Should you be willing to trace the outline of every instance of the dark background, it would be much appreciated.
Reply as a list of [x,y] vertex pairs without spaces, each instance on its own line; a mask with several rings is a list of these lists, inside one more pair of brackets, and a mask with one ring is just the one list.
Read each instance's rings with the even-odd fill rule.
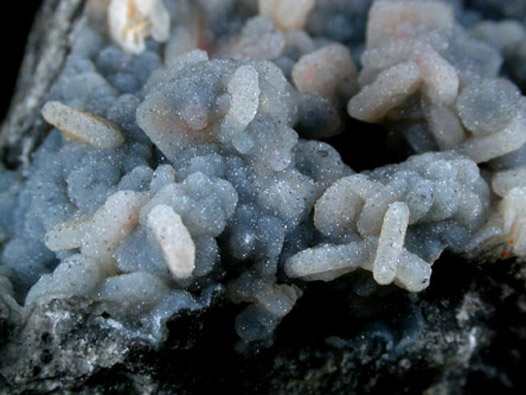
[[4,18],[2,24],[0,24],[0,37],[3,37],[5,51],[2,57],[2,91],[0,97],[0,120],[3,121],[9,106],[14,91],[19,69],[23,58],[27,38],[33,22],[35,15],[43,1],[44,0],[22,0],[24,1],[9,2],[7,6],[9,11],[3,13]]

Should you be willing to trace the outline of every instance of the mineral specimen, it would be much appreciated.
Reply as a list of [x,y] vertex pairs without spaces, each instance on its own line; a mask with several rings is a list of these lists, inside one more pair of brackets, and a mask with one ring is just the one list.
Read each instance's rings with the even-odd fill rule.
[[[432,266],[444,251],[474,260],[492,261],[512,257],[522,262],[526,256],[526,98],[520,93],[525,87],[526,35],[524,21],[486,22],[476,11],[468,19],[458,2],[433,0],[319,1],[251,0],[90,0],[72,39],[71,49],[59,77],[42,104],[42,117],[52,128],[24,171],[0,169],[0,300],[9,312],[8,325],[30,328],[32,320],[55,303],[78,303],[86,316],[127,338],[159,347],[169,337],[166,323],[186,313],[199,314],[218,303],[243,306],[234,322],[240,352],[272,346],[275,330],[314,280],[329,282],[363,268],[378,285],[394,284],[411,292],[420,292],[433,283]],[[351,144],[368,131],[366,123],[379,123],[388,135],[407,141],[411,151],[404,160],[357,173],[350,168],[326,139],[342,132]]]

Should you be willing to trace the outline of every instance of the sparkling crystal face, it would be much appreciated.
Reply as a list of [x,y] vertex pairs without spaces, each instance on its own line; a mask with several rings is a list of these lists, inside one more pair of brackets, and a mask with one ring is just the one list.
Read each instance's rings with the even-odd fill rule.
[[[455,2],[432,0],[379,0],[372,2],[270,0],[266,1],[89,0],[85,13],[87,17],[72,37],[71,52],[41,111],[51,130],[35,154],[30,168],[18,173],[2,169],[0,176],[0,294],[28,314],[55,299],[90,301],[95,312],[106,311],[128,332],[158,344],[165,335],[166,321],[187,311],[204,311],[221,294],[227,303],[245,305],[234,324],[242,348],[271,345],[275,329],[314,280],[331,281],[356,271],[367,271],[379,286],[394,284],[412,293],[424,290],[432,281],[432,265],[445,250],[459,255],[488,260],[511,257],[523,259],[526,253],[526,100],[522,94],[526,72],[500,74],[501,66],[509,69],[526,60],[526,31],[522,22],[483,22],[481,14],[471,14],[472,22]],[[357,146],[364,157],[377,156],[382,166],[358,174],[341,159]],[[372,133],[371,125],[379,125],[383,133],[375,143],[361,145],[363,134]],[[402,146],[399,163],[390,163],[385,146]],[[337,136],[344,136],[344,142],[331,147]]]

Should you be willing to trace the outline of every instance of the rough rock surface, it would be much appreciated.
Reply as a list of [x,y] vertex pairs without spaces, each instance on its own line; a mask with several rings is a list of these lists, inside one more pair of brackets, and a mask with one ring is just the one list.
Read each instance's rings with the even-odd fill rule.
[[[387,390],[400,393],[425,391],[430,394],[455,393],[475,393],[485,389],[519,393],[526,387],[522,371],[524,364],[526,305],[526,273],[522,265],[510,262],[495,265],[490,270],[491,278],[480,268],[447,256],[437,263],[436,275],[430,288],[414,297],[394,287],[386,288],[372,306],[364,304],[364,275],[355,274],[350,280],[336,282],[330,290],[317,286],[301,299],[297,310],[284,320],[274,347],[257,355],[241,356],[234,351],[235,335],[223,318],[235,316],[233,309],[218,306],[207,314],[199,316],[186,315],[176,318],[169,324],[171,335],[162,349],[156,350],[141,342],[131,342],[97,320],[87,320],[82,306],[52,301],[21,333],[11,332],[18,341],[14,342],[17,358],[4,360],[1,382],[4,390],[16,392],[29,389],[40,391],[67,390],[84,393],[120,391],[130,393],[199,393],[203,391],[222,390],[237,393],[255,392],[260,393],[379,393]],[[450,280],[452,265],[462,273],[454,281]]]
[[27,44],[26,54],[20,70],[16,91],[8,114],[2,125],[0,141],[0,147],[6,154],[2,160],[14,163],[21,161],[26,167],[29,163],[29,155],[38,145],[48,128],[40,117],[40,110],[45,96],[58,76],[66,59],[70,44],[69,37],[78,22],[78,17],[84,5],[84,0],[76,0],[68,1],[52,0],[43,2]]

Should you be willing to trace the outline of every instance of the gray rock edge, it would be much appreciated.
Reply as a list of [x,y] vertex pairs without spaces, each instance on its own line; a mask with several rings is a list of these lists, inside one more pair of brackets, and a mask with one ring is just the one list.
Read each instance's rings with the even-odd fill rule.
[[41,117],[40,110],[47,94],[59,75],[70,49],[70,34],[80,21],[81,12],[85,4],[85,0],[45,0],[36,17],[26,48],[24,57],[17,81],[14,95],[6,117],[0,129],[0,149],[5,153],[5,157],[1,158],[3,162],[8,162],[26,169],[30,162],[30,155],[36,148],[49,129]]

